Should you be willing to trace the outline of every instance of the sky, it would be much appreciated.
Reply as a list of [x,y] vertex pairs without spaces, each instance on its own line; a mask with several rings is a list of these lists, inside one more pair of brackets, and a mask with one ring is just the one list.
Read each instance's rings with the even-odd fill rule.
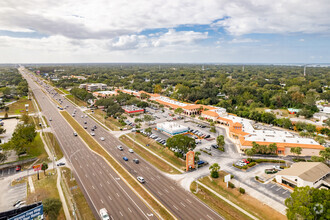
[[135,62],[150,63],[306,63],[330,63],[330,0],[316,0],[310,1],[298,0],[143,0],[15,0],[0,0],[0,63],[84,63],[88,62],[99,63]]

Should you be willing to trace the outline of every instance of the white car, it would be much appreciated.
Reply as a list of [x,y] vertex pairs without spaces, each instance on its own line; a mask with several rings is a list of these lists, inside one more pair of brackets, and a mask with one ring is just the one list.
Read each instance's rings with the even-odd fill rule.
[[127,150],[131,153],[134,153],[133,149],[131,149]]
[[140,183],[144,183],[145,181],[143,177],[142,176],[138,176],[137,179]]
[[95,133],[93,132],[91,132],[91,136],[95,136]]
[[103,209],[100,209],[99,213],[102,220],[110,220],[110,218],[106,209],[105,208],[101,208]]
[[104,141],[106,139],[103,137],[101,137],[100,140]]
[[85,116],[81,115],[81,119],[82,118]]
[[85,115],[85,119],[86,118],[89,116]]

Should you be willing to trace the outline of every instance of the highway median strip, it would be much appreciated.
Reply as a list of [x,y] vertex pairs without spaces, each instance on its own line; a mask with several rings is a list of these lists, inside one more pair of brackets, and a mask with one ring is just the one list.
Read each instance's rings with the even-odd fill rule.
[[149,192],[126,170],[96,141],[95,141],[93,137],[88,134],[83,127],[70,116],[68,112],[64,111],[59,111],[66,120],[78,134],[91,150],[105,159],[108,164],[116,171],[118,175],[122,177],[122,178],[131,189],[141,197],[143,202],[152,209],[159,218],[166,219],[176,219],[176,217],[168,210]]

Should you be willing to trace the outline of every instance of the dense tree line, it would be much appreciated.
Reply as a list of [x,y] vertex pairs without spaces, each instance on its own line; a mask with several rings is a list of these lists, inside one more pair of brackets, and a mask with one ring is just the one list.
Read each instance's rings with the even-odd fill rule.
[[12,96],[26,96],[28,93],[28,86],[27,82],[21,75],[18,71],[17,69],[11,68],[0,68],[0,91],[4,96],[4,98]]
[[[318,110],[315,105],[315,101],[319,99],[323,99],[330,102],[330,91],[328,88],[330,80],[329,67],[307,67],[306,76],[304,76],[304,68],[300,66],[249,65],[244,67],[241,65],[205,65],[203,70],[200,65],[168,64],[157,65],[147,64],[113,64],[95,65],[87,64],[85,65],[42,66],[35,68],[56,75],[59,79],[63,76],[76,75],[82,75],[87,78],[86,82],[101,82],[113,87],[122,87],[135,90],[143,90],[149,92],[158,92],[176,99],[187,102],[216,105],[227,108],[227,111],[241,115],[248,111],[254,110],[259,107],[276,108],[287,108],[291,107],[303,109],[299,114],[309,117]],[[77,85],[82,82],[75,79],[70,80],[61,80],[57,82],[60,86]],[[59,69],[64,70],[60,72],[55,72]]]

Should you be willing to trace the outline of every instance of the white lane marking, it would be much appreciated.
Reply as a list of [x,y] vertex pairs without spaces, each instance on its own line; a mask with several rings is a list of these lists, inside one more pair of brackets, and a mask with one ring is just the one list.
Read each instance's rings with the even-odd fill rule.
[[176,189],[172,186],[170,186],[172,190],[174,190]]
[[122,216],[124,215],[119,211],[119,212],[121,215]]
[[275,191],[278,191],[282,188],[279,188]]
[[103,174],[101,173],[103,172],[99,171],[100,174]]
[[87,174],[85,174],[85,177],[88,178]]
[[92,184],[92,187],[95,191],[95,188]]
[[272,188],[276,185],[273,185],[269,188]]
[[284,194],[288,191],[285,191],[281,194]]
[[108,184],[111,184],[109,183],[111,182],[107,181]]
[[118,197],[120,197],[118,193],[116,193]]
[[132,213],[131,209],[128,207],[128,210]]
[[145,167],[148,171],[150,168],[146,166],[147,167]]
[[173,206],[175,209],[179,210],[174,204]]
[[161,178],[159,175],[155,176],[159,179]]
[[93,174],[94,177],[95,175],[95,173],[91,173]]
[[104,203],[102,199],[100,200],[103,205]]
[[166,189],[163,190],[168,193],[170,192]]
[[100,182],[100,186],[103,187],[101,183]]
[[108,195],[109,199],[111,200],[113,199],[109,196],[111,195]]
[[80,167],[81,168],[82,168],[81,164]]
[[162,197],[163,194],[162,193],[158,191],[158,192]]
[[183,202],[180,202],[180,204],[184,207],[186,207]]
[[214,218],[211,218],[208,214],[207,216],[208,218],[212,219]]
[[155,180],[152,176],[151,179],[152,180],[154,181]]
[[185,199],[190,203],[192,203],[189,199]]

